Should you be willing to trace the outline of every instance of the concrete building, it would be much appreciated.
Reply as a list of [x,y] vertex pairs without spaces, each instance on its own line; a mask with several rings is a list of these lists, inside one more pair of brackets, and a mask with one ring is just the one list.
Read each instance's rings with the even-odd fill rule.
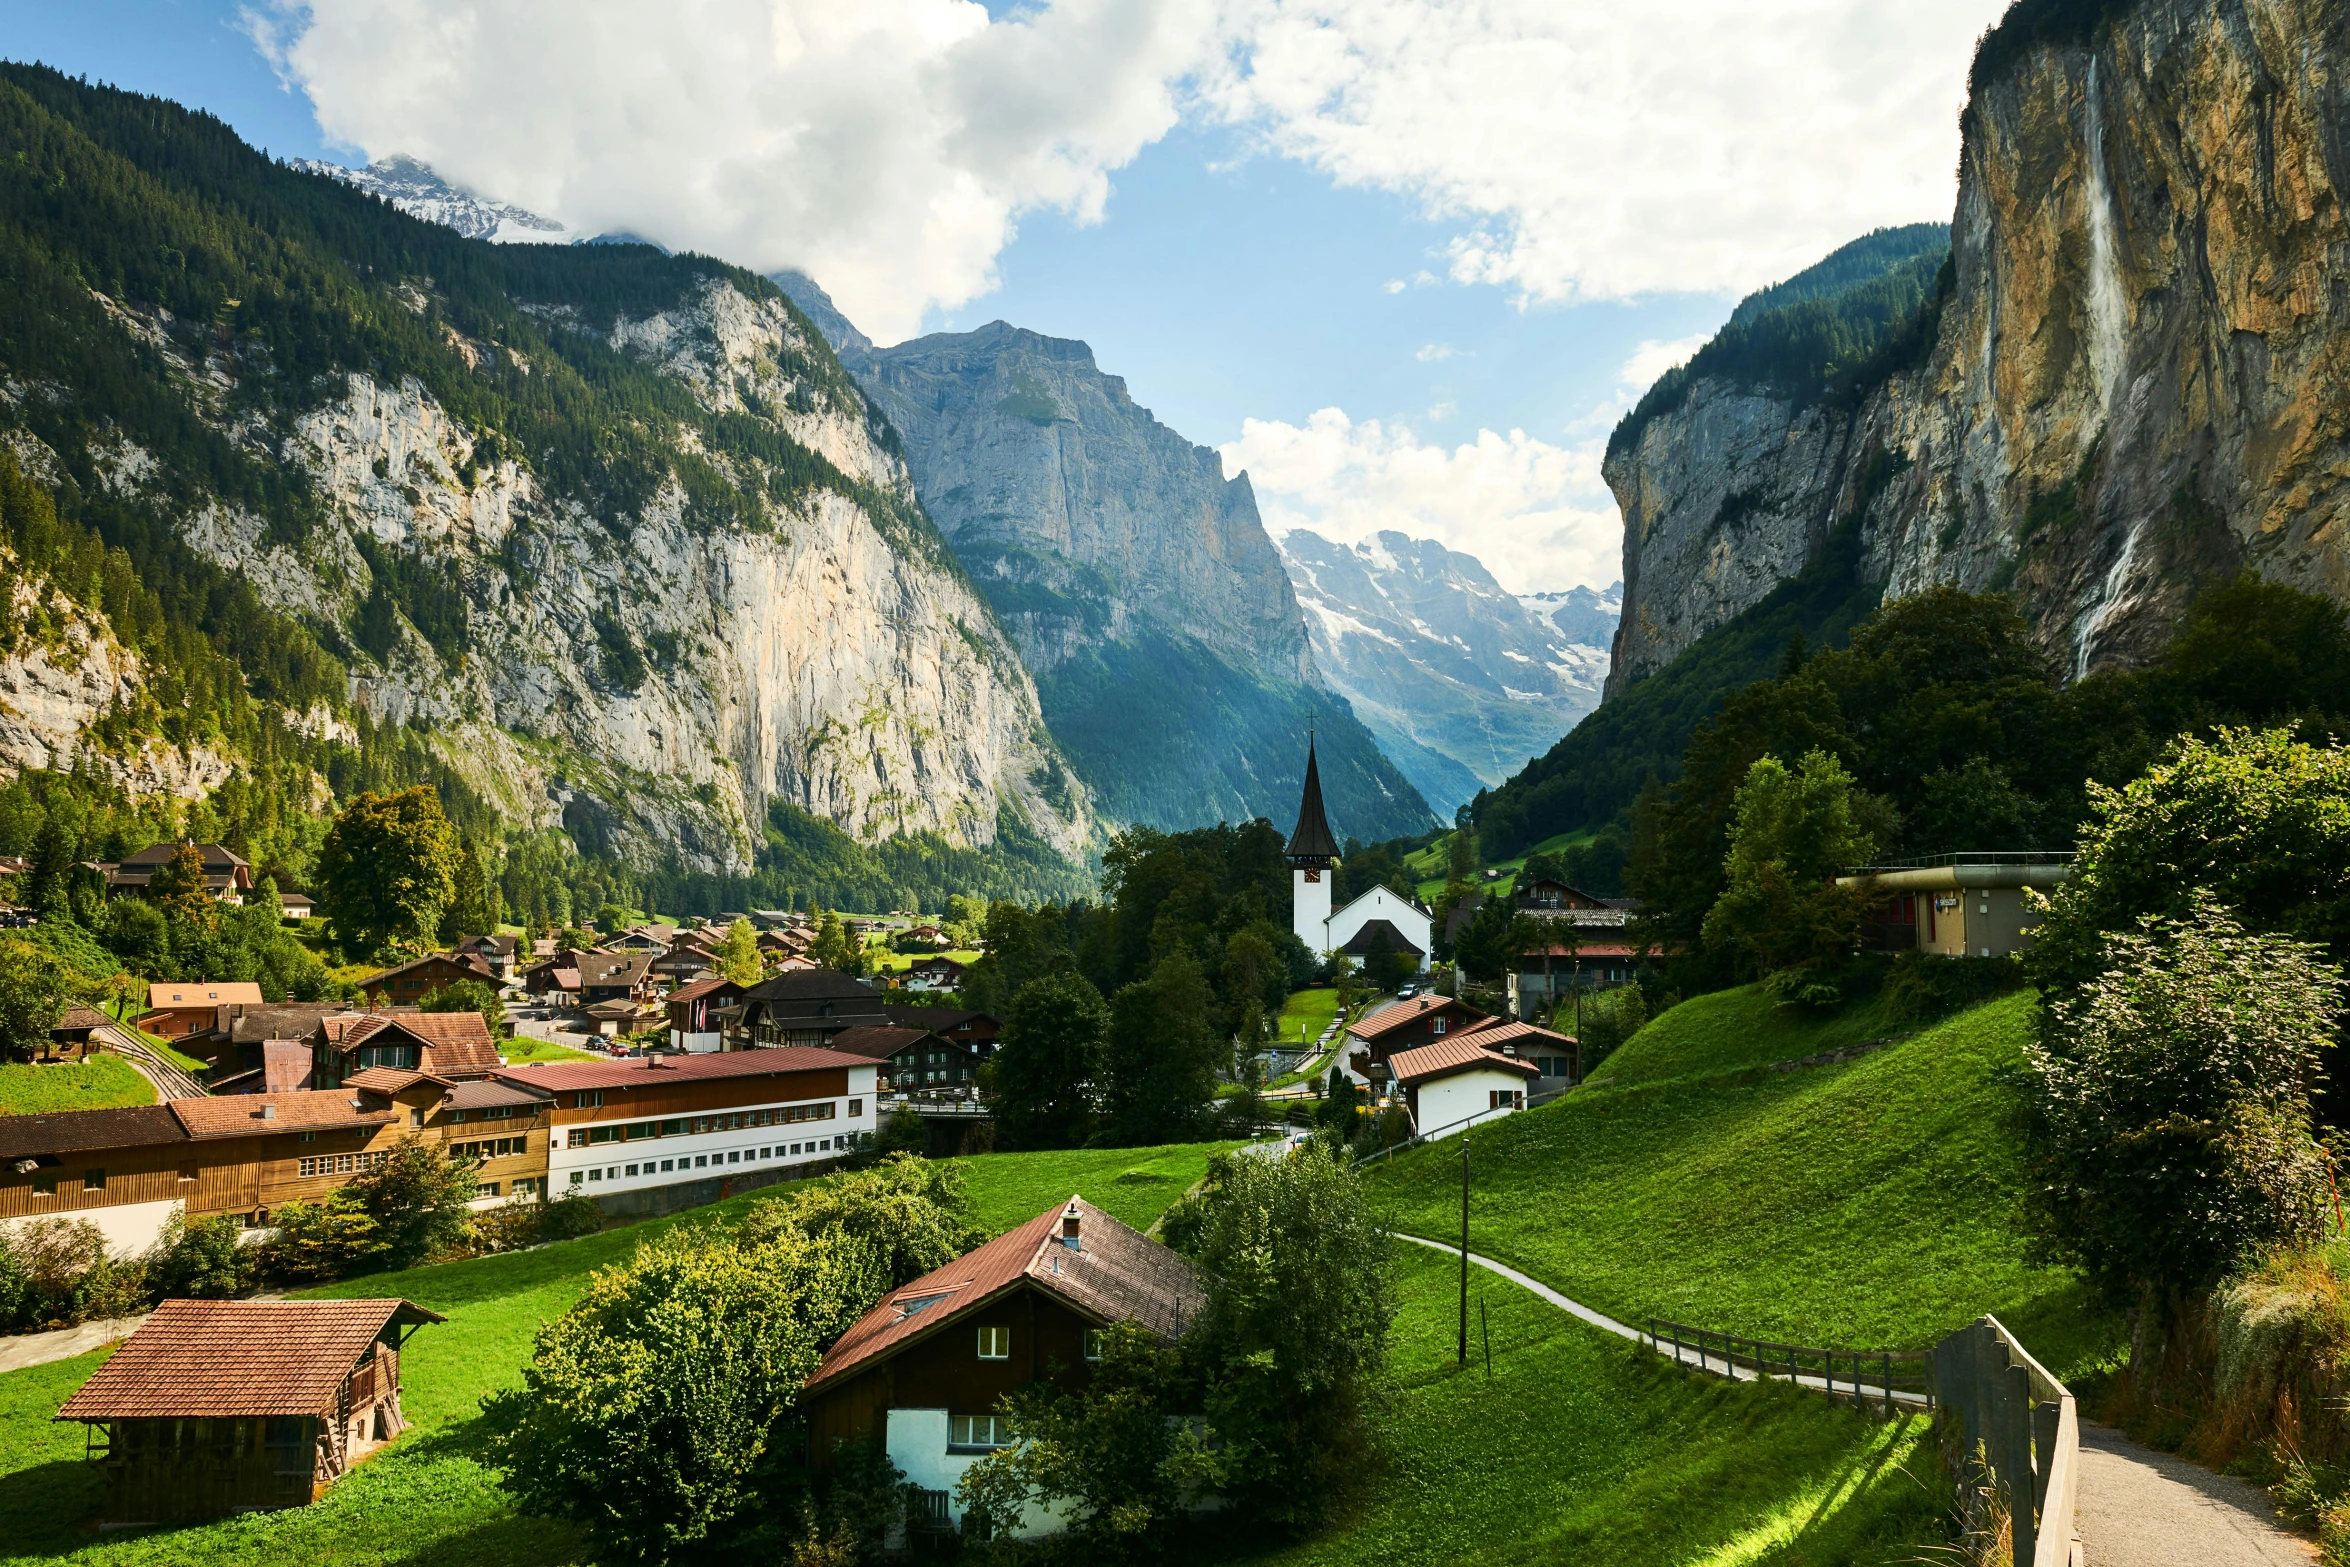
[[2073,877],[2069,853],[2046,852],[1953,853],[1856,869],[1838,879],[1838,885],[1870,892],[1879,900],[1864,931],[1864,945],[1879,951],[1918,950],[1944,956],[2004,957],[2031,946],[2040,917],[2026,893],[2048,891]]

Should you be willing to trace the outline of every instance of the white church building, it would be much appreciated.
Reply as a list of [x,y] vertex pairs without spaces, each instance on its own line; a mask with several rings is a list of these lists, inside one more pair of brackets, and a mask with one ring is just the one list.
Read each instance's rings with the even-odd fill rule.
[[1299,817],[1285,856],[1292,870],[1294,932],[1312,951],[1325,955],[1342,951],[1359,960],[1376,950],[1383,935],[1390,950],[1410,958],[1421,973],[1429,968],[1432,943],[1432,914],[1426,907],[1383,886],[1374,887],[1333,913],[1331,872],[1339,861],[1339,846],[1326,819],[1311,736]]

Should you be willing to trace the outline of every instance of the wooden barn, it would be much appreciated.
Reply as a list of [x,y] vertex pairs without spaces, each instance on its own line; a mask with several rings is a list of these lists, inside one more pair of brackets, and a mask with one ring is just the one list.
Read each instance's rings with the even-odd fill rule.
[[167,1301],[67,1400],[55,1419],[86,1424],[88,1459],[106,1472],[101,1525],[165,1524],[310,1503],[349,1468],[398,1435],[405,1425],[400,1403],[399,1350],[413,1327],[446,1319],[402,1299],[302,1301]]

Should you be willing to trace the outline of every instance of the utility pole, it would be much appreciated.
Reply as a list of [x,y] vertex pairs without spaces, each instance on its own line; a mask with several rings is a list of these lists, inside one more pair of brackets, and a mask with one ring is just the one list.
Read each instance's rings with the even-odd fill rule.
[[1466,1369],[1469,1250],[1469,1195],[1470,1161],[1469,1133],[1464,1129],[1461,1171],[1461,1222],[1460,1245],[1459,1320],[1457,1364]]

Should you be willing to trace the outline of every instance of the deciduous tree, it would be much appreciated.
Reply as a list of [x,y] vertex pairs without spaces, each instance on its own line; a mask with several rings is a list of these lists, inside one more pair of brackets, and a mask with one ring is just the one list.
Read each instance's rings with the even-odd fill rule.
[[1102,1081],[1109,1010],[1092,984],[1072,972],[1030,980],[1014,1000],[989,1067],[997,1100],[998,1133],[1007,1149],[1072,1147],[1084,1142],[1093,1124],[1093,1095]]
[[438,930],[441,914],[454,895],[458,844],[433,788],[421,785],[392,795],[362,792],[337,817],[321,847],[318,880],[338,940],[349,952],[372,953],[392,941],[423,942]]
[[1112,1000],[1106,1067],[1109,1116],[1122,1143],[1147,1145],[1187,1140],[1201,1127],[1216,1089],[1218,1061],[1229,1059],[1229,1051],[1215,1027],[1212,992],[1198,961],[1180,949],[1160,960],[1147,978],[1123,987]]

